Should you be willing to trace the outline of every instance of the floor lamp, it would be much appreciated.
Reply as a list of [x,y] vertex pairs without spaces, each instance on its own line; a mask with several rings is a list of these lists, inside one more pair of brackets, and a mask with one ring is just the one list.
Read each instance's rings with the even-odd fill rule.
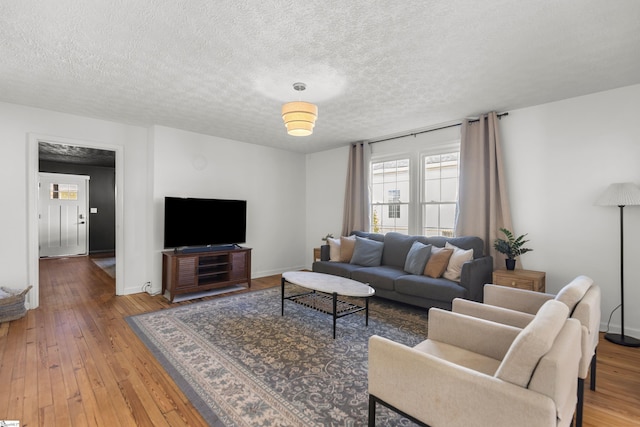
[[621,309],[621,334],[606,333],[605,338],[609,341],[621,345],[631,347],[640,347],[640,340],[625,335],[624,326],[624,255],[623,232],[623,208],[628,205],[640,205],[640,188],[632,183],[615,183],[610,185],[604,193],[598,200],[596,204],[603,206],[618,206],[620,210],[620,287],[621,301],[620,305]]

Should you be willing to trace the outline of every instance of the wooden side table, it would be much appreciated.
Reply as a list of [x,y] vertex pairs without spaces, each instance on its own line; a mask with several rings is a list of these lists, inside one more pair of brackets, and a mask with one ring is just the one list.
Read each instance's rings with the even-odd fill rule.
[[321,259],[321,249],[319,248],[314,248],[313,251],[313,258],[314,262],[316,261],[320,261]]
[[545,272],[519,269],[513,270],[499,269],[493,271],[493,284],[541,292],[545,292],[545,282],[546,276]]

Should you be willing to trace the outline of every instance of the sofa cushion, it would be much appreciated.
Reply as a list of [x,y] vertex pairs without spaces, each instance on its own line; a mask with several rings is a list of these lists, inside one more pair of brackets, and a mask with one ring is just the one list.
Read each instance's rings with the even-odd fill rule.
[[438,278],[442,276],[446,269],[453,251],[452,249],[448,249],[436,247],[432,246],[431,253],[424,270],[424,275],[434,278]]
[[569,309],[565,304],[555,300],[549,300],[543,304],[532,321],[520,332],[510,347],[495,375],[496,377],[522,387],[527,387],[539,361],[551,348],[558,334],[564,325],[569,315]]
[[484,241],[480,237],[474,236],[456,237],[452,238],[441,236],[431,236],[426,239],[426,243],[429,243],[439,247],[445,247],[447,242],[463,250],[473,249],[473,255],[474,259],[480,258],[484,256]]
[[417,236],[410,236],[395,232],[390,232],[385,235],[384,242],[384,246],[382,260],[382,265],[398,267],[403,269],[404,267],[407,255],[412,246],[413,242],[417,240]]
[[312,268],[312,272],[324,273],[347,278],[351,278],[352,272],[363,267],[358,265],[347,263],[336,262],[330,261],[318,261],[313,263]]
[[327,242],[330,248],[330,253],[329,260],[332,261],[336,262],[340,262],[340,239],[338,238],[327,238]]
[[356,236],[356,241],[354,251],[350,263],[362,266],[372,267],[380,265],[384,243]]
[[359,237],[366,238],[372,240],[378,241],[380,242],[384,242],[384,234],[359,231],[355,231],[351,234]]
[[361,267],[358,269],[353,271],[351,275],[351,279],[359,281],[363,283],[367,283],[375,289],[379,289],[394,290],[394,283],[395,279],[406,274],[406,272],[401,268],[383,265],[378,267]]
[[459,282],[461,276],[462,266],[465,262],[473,260],[473,249],[464,250],[455,246],[448,242],[445,245],[445,249],[453,249],[453,253],[450,258],[448,263],[447,268],[443,275],[444,278],[454,281]]
[[418,241],[414,241],[411,248],[406,257],[404,269],[407,273],[419,275],[422,275],[423,273],[431,252],[432,245],[426,245]]
[[555,298],[557,300],[564,303],[568,306],[571,316],[576,306],[582,299],[593,283],[593,280],[586,276],[578,276],[571,282],[563,287],[558,293]]
[[432,300],[450,302],[455,298],[465,298],[468,290],[459,284],[443,278],[432,278],[427,276],[405,275],[395,279],[395,289],[398,293],[415,296]]
[[355,246],[355,242],[356,236],[352,236],[346,237],[342,236],[340,239],[340,262],[344,262],[348,263],[351,260]]

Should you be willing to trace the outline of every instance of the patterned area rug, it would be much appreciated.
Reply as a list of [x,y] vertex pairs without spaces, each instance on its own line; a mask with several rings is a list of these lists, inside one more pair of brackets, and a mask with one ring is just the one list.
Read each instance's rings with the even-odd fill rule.
[[[128,323],[153,353],[211,426],[365,426],[368,418],[367,367],[368,338],[375,333],[412,346],[424,340],[427,334],[427,311],[374,298],[370,301],[369,326],[365,326],[364,312],[337,319],[336,340],[332,339],[332,317],[291,301],[286,301],[282,317],[280,287],[260,291],[245,293],[127,318]],[[414,425],[407,420],[378,405],[376,426]],[[287,294],[299,293],[302,289],[287,285]]]

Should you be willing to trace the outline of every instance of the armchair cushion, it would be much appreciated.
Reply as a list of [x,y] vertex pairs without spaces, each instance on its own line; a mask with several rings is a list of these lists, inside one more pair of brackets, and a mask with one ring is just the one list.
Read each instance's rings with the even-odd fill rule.
[[525,328],[533,319],[534,315],[497,306],[490,305],[464,299],[457,298],[452,301],[452,311],[458,313],[467,315],[521,328]]
[[497,360],[502,360],[505,356],[516,337],[522,329],[514,327],[480,319],[432,307],[429,311],[429,323],[428,340],[450,345]]
[[535,315],[542,305],[547,301],[555,298],[555,295],[528,290],[490,284],[486,284],[483,289],[483,301],[485,304],[497,306]]
[[564,304],[554,300],[549,300],[542,306],[534,318],[522,331],[516,338],[507,353],[496,373],[496,377],[526,388],[539,361],[551,348],[558,334],[564,325],[569,315],[569,308]]
[[473,370],[491,376],[495,374],[500,364],[499,360],[455,346],[433,340],[426,340],[414,347],[414,349],[447,361]]
[[593,283],[593,280],[585,276],[578,276],[571,282],[563,287],[556,296],[555,299],[564,303],[568,306],[568,307],[572,315],[576,306],[582,299]]

